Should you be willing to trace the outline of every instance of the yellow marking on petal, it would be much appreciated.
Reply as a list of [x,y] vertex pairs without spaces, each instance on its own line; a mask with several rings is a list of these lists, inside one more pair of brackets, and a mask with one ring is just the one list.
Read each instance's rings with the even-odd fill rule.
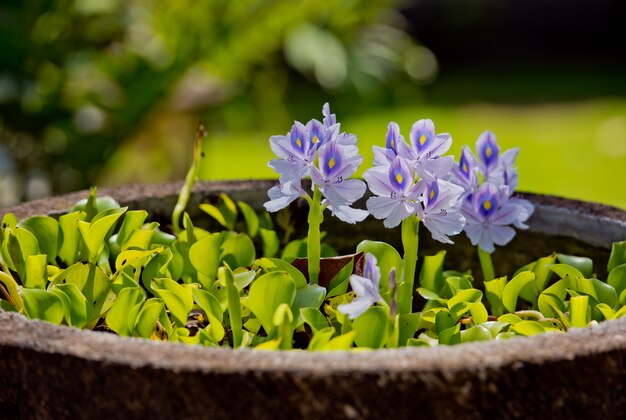
[[466,163],[463,163],[462,169],[464,173],[467,173],[468,171],[468,167]]
[[419,139],[419,143],[420,145],[424,145],[426,141],[426,136],[423,134],[422,134]]
[[403,177],[401,173],[399,172],[397,173],[395,178],[398,183],[398,184],[402,184],[403,180]]
[[300,138],[298,138],[300,137],[296,138],[296,143],[299,148],[302,148],[302,142]]
[[492,156],[493,152],[491,148],[491,147],[488,146],[486,149],[485,154],[487,158],[490,158]]
[[490,200],[486,200],[483,204],[483,208],[488,211],[489,210],[491,209],[492,205],[491,201]]
[[432,200],[434,198],[435,194],[435,190],[433,189],[431,189],[429,195],[429,200]]
[[313,144],[317,144],[319,141],[319,139],[317,135],[315,135],[312,140]]
[[395,149],[395,144],[394,140],[391,140],[390,144],[392,149]]
[[328,166],[331,170],[335,165],[336,163],[334,157],[331,157],[329,161],[328,162]]

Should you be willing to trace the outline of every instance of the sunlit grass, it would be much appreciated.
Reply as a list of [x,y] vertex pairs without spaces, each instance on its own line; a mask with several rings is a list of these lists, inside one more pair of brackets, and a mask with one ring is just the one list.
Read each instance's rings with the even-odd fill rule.
[[[626,208],[626,99],[599,99],[591,101],[568,103],[521,105],[470,104],[459,106],[423,106],[411,108],[390,109],[352,118],[342,118],[341,110],[336,109],[343,130],[358,135],[360,149],[366,160],[359,173],[369,166],[372,159],[371,144],[383,145],[387,123],[392,120],[399,122],[403,135],[408,138],[409,129],[414,121],[421,118],[432,118],[438,132],[450,132],[454,140],[452,151],[457,157],[462,144],[473,145],[479,134],[487,128],[493,131],[503,149],[520,146],[521,150],[518,160],[521,190],[599,202]],[[240,133],[233,136],[207,139],[207,163],[201,170],[202,179],[232,179],[271,178],[277,176],[267,166],[267,161],[273,157],[268,141],[270,135],[289,131],[289,124],[276,133]],[[301,116],[302,121],[321,116]]]

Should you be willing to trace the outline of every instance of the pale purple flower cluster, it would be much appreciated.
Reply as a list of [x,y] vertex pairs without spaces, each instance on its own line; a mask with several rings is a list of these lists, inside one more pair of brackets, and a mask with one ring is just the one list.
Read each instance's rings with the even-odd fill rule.
[[379,289],[379,284],[381,276],[380,269],[377,264],[377,260],[375,256],[370,253],[366,253],[364,267],[363,276],[352,274],[349,281],[352,288],[357,297],[349,303],[340,305],[336,308],[340,312],[347,315],[350,319],[354,319],[362,314],[375,303],[379,302],[383,302]]
[[452,156],[443,156],[451,146],[452,140],[449,134],[435,134],[435,128],[432,120],[424,119],[413,124],[410,133],[410,145],[406,142],[400,132],[399,126],[394,122],[389,123],[385,148],[374,146],[374,166],[363,174],[370,190],[375,195],[367,200],[367,209],[376,219],[384,219],[384,225],[389,228],[396,226],[411,215],[417,215],[430,231],[434,239],[447,243],[453,243],[447,236],[457,234],[463,230],[464,218],[457,209],[457,203],[465,189],[448,181],[454,162]]
[[497,143],[495,135],[491,131],[486,131],[479,136],[476,145],[477,159],[468,146],[463,147],[459,162],[452,170],[452,180],[464,189],[461,211],[466,220],[465,231],[473,245],[477,245],[486,252],[492,253],[495,249],[494,245],[506,245],[515,235],[515,231],[510,225],[523,229],[528,227],[524,223],[530,216],[534,209],[532,204],[526,200],[512,196],[518,182],[518,177],[515,166],[515,161],[519,152],[519,148],[510,149],[500,154],[500,148]]
[[323,122],[313,119],[305,125],[296,121],[287,135],[270,137],[270,144],[273,151],[278,157],[269,161],[269,166],[280,175],[279,183],[268,191],[270,200],[263,205],[268,211],[275,212],[287,206],[299,197],[305,197],[309,194],[302,188],[302,179],[309,175],[312,182],[323,194],[322,206],[329,208],[334,216],[348,223],[355,223],[367,218],[367,211],[352,208],[351,205],[365,194],[366,186],[362,180],[348,179],[358,168],[363,160],[356,145],[357,140],[354,134],[340,133],[340,125],[337,121],[335,114],[331,114],[328,103],[323,106]]

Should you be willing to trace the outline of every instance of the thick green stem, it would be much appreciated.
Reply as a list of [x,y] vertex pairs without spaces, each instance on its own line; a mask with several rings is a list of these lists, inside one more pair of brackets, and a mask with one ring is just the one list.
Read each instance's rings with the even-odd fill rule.
[[412,307],[412,295],[414,291],[414,284],[418,252],[419,239],[418,235],[420,220],[417,216],[411,216],[403,220],[401,227],[401,234],[404,253],[404,261],[403,282],[409,285],[408,289],[411,293],[411,297],[408,301],[410,304],[409,308],[398,308],[400,313],[407,313],[406,310],[411,313]]
[[309,278],[310,284],[317,284],[320,271],[321,242],[320,235],[320,226],[323,220],[323,216],[321,204],[322,195],[318,188],[314,185],[314,192],[312,200],[309,202],[310,206],[309,210],[308,221],[309,226],[307,240],[308,268]]
[[490,281],[494,279],[495,275],[491,257],[491,254],[481,249],[480,246],[477,246],[479,260],[481,265],[481,268],[483,273],[484,281]]

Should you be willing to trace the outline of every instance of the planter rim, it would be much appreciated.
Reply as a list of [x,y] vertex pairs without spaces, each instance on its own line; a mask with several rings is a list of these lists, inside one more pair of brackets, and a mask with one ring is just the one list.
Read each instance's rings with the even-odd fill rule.
[[[522,366],[526,363],[539,364],[558,359],[572,359],[600,353],[626,350],[626,318],[603,322],[598,325],[582,329],[573,329],[565,333],[546,333],[531,337],[497,341],[468,343],[450,346],[392,349],[358,352],[339,351],[324,353],[312,353],[305,351],[254,351],[250,349],[235,350],[223,348],[213,348],[122,337],[100,332],[84,331],[64,326],[58,326],[35,320],[29,320],[18,314],[0,311],[0,347],[10,347],[42,353],[59,354],[114,365],[137,368],[172,369],[179,372],[254,372],[273,371],[322,376],[331,372],[394,372],[399,375],[408,372],[454,372],[464,370],[481,372],[501,366]],[[574,213],[596,221],[611,220],[613,233],[626,239],[626,211],[604,205],[537,194],[523,194],[541,210],[537,216],[541,232],[563,234],[561,228],[553,225],[549,216],[553,213]],[[99,195],[110,195],[125,205],[143,197],[151,196],[157,199],[177,194],[182,182],[150,185],[133,185],[116,188],[101,188]],[[0,211],[0,216],[9,211],[21,218],[37,214],[55,214],[68,209],[78,200],[87,196],[88,190],[56,197],[34,201]],[[276,181],[230,181],[197,184],[193,191],[201,193],[221,191],[229,192],[250,189],[270,188]],[[595,235],[589,242],[596,245],[601,242]]]

